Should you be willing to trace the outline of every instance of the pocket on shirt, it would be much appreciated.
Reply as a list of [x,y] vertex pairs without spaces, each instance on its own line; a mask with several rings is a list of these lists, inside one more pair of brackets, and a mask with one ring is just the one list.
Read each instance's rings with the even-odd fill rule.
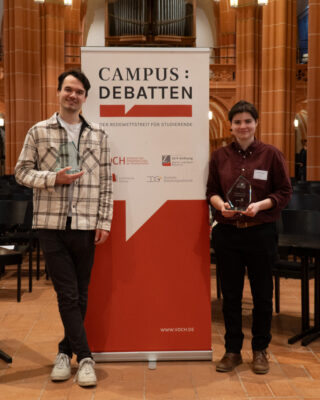
[[39,151],[38,149],[39,157],[39,169],[42,170],[54,171],[56,167],[57,163],[57,160],[59,156],[59,152],[57,148],[53,146],[39,146]]
[[97,146],[93,146],[86,148],[85,148],[83,153],[82,160],[82,168],[80,169],[85,169],[86,171],[90,173],[92,172],[99,166],[100,162],[100,148]]

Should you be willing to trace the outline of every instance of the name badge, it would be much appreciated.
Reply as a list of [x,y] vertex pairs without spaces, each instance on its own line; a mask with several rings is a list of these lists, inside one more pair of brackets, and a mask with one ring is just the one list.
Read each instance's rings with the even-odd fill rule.
[[256,179],[263,180],[267,180],[268,172],[269,171],[261,170],[256,170],[258,169],[254,170],[254,173],[253,178]]

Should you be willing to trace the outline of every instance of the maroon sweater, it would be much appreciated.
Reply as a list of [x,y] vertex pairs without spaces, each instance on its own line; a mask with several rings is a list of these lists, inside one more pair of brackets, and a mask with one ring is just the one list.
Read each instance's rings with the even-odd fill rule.
[[274,206],[270,209],[258,212],[254,218],[238,214],[234,217],[228,218],[223,217],[220,211],[215,212],[215,219],[218,222],[229,224],[241,218],[241,221],[254,221],[264,223],[275,221],[279,216],[282,209],[286,206],[290,199],[292,191],[290,179],[284,157],[280,150],[271,145],[255,140],[244,152],[236,141],[213,152],[209,167],[206,196],[209,203],[212,195],[219,195],[225,202],[227,193],[237,178],[242,175],[251,183],[252,189],[252,202],[260,201],[270,197]]

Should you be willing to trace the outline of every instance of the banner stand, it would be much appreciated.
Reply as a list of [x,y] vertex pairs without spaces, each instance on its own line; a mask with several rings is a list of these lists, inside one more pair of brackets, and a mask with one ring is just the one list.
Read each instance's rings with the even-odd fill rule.
[[134,361],[132,362],[143,361],[155,362],[160,361],[188,361],[203,360],[205,361],[212,360],[212,350],[210,351],[171,351],[149,352],[111,352],[93,353],[93,357],[96,362],[123,362]]
[[[94,264],[89,288],[88,305],[85,324],[89,346],[96,362],[149,361],[149,368],[154,369],[158,361],[212,360],[210,267],[209,210],[205,195],[209,158],[209,49],[191,48],[150,48],[84,47],[81,54],[82,69],[92,84],[88,98],[83,107],[84,116],[91,122],[98,123],[109,136],[114,194],[114,215],[110,234],[106,242],[96,248]],[[91,156],[99,155],[99,144],[93,133]]]

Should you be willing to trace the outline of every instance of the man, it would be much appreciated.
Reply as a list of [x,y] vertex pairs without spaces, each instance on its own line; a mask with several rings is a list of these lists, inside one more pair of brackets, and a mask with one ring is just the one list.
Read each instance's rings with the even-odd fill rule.
[[[59,309],[65,333],[64,339],[59,343],[59,349],[51,375],[52,381],[61,381],[69,379],[71,375],[70,361],[74,353],[80,366],[75,379],[80,386],[92,386],[96,384],[96,378],[92,356],[88,345],[83,322],[86,314],[88,287],[93,263],[95,246],[105,242],[109,234],[113,210],[112,195],[112,183],[110,155],[106,133],[96,124],[87,122],[80,113],[82,106],[86,101],[90,84],[86,76],[79,70],[70,70],[61,74],[58,79],[59,113],[55,113],[50,119],[37,123],[28,132],[15,170],[16,180],[21,184],[33,188],[33,200],[34,204],[33,227],[39,230],[39,237],[46,264],[57,295]],[[67,159],[66,150],[68,143],[72,145],[79,161],[80,172],[70,171],[71,165],[59,170],[58,165],[59,160]]]
[[307,141],[306,139],[302,139],[301,141],[302,147],[299,153],[298,160],[299,169],[298,180],[302,181],[306,181],[306,175],[307,155]]

